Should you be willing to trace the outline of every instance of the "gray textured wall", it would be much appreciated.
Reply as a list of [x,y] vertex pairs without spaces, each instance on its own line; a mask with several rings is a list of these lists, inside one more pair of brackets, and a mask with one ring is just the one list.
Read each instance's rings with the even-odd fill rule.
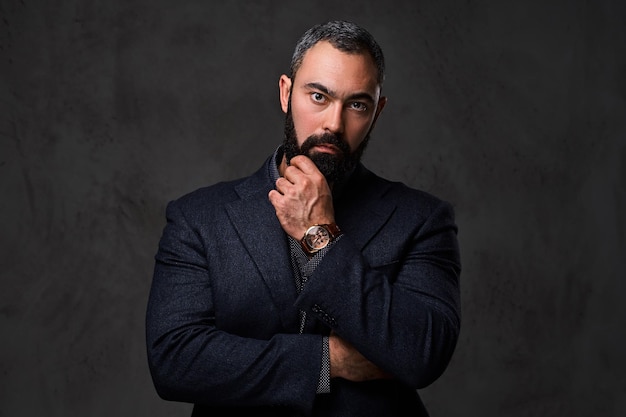
[[422,393],[433,416],[623,416],[626,411],[625,333],[626,173],[626,9],[624,1],[367,1],[363,2],[309,1],[226,2],[145,0],[123,1],[20,1],[0,0],[0,416],[188,416],[190,406],[160,401],[151,384],[145,360],[143,321],[154,256],[167,201],[199,186],[251,173],[282,139],[282,122],[277,89],[278,76],[287,69],[293,43],[306,27],[329,18],[347,18],[363,24],[375,34],[386,52],[389,70],[385,91],[389,100],[364,160],[380,174],[438,194],[456,205],[463,256],[462,285],[464,320],[460,344],[446,375]]

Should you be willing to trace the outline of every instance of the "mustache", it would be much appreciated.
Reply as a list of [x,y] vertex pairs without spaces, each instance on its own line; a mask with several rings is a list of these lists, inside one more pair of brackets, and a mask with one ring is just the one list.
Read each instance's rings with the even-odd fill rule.
[[301,153],[306,154],[314,147],[320,145],[332,145],[336,147],[345,155],[350,154],[350,150],[349,145],[345,142],[341,136],[336,134],[330,133],[326,133],[322,135],[311,135],[305,140],[301,146]]

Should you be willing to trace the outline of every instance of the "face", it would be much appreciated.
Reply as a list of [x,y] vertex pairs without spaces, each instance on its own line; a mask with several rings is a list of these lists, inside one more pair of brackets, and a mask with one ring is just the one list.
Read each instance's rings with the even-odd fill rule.
[[285,151],[288,161],[297,154],[304,154],[310,157],[330,182],[339,180],[356,165],[362,155],[375,122],[386,101],[385,97],[380,97],[380,87],[377,81],[377,70],[371,57],[367,54],[348,54],[336,49],[328,42],[322,41],[308,50],[293,80],[283,74],[280,80],[280,96],[282,109],[286,113],[285,140]]

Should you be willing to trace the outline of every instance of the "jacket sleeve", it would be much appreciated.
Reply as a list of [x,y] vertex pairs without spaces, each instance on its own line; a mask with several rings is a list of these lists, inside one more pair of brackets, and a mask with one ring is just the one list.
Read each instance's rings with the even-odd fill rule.
[[429,385],[441,375],[451,359],[460,331],[460,302],[459,279],[461,267],[454,212],[449,203],[437,200],[426,209],[418,204],[398,209],[374,238],[362,248],[352,241],[349,229],[323,259],[297,301],[298,306],[314,315],[360,351],[368,359],[406,384],[417,389]]
[[[146,315],[146,335],[148,363],[156,390],[163,399],[215,406],[284,406],[301,410],[311,409],[315,397],[322,360],[322,336],[276,333],[267,339],[260,337],[247,337],[220,329],[216,317],[215,282],[220,279],[220,267],[209,263],[206,246],[197,228],[198,219],[193,218],[192,210],[182,210],[180,204],[170,203],[167,209],[167,223],[159,243]],[[255,314],[253,305],[238,309],[242,323]],[[271,304],[265,300],[259,300],[260,303]]]

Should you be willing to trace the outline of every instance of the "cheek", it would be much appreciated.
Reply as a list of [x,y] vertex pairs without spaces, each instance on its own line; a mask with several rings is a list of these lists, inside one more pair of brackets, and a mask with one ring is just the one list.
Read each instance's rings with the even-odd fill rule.
[[373,121],[369,119],[365,120],[354,120],[346,126],[345,133],[345,138],[349,145],[352,151],[356,150],[363,141],[368,133]]
[[292,104],[292,116],[295,129],[299,142],[302,142],[311,135],[315,133],[317,128],[318,122],[315,116],[315,114],[311,114],[311,112],[307,112],[306,109]]

